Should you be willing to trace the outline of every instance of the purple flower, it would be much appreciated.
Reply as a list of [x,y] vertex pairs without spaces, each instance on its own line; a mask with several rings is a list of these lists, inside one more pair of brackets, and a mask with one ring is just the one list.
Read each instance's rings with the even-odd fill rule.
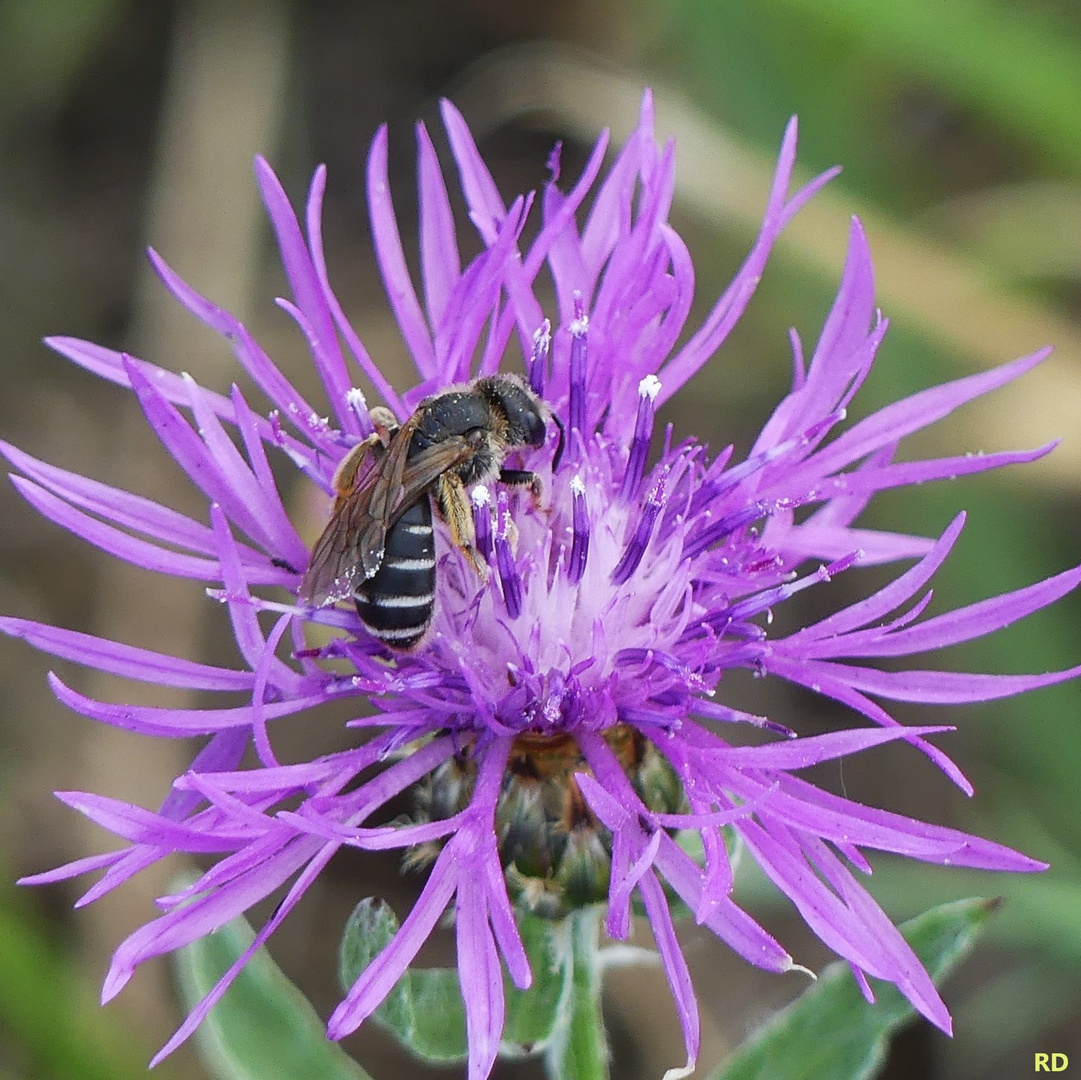
[[[983,636],[1053,602],[1081,582],[1081,570],[928,619],[928,583],[961,532],[962,515],[936,540],[852,526],[876,491],[1031,461],[1052,449],[896,463],[900,440],[1040,363],[1046,351],[914,395],[846,425],[846,407],[867,375],[887,326],[875,309],[868,246],[855,220],[840,289],[809,362],[793,333],[794,381],[744,460],[655,434],[654,413],[718,351],[752,296],[777,234],[832,173],[789,196],[797,128],[786,132],[760,236],[734,280],[693,335],[677,348],[691,304],[694,274],[688,250],[666,220],[674,188],[674,147],[655,144],[648,93],[637,129],[602,178],[607,137],[602,135],[577,183],[561,191],[554,153],[533,241],[521,241],[533,195],[504,204],[460,114],[447,103],[442,114],[481,253],[463,268],[444,179],[426,130],[418,126],[422,302],[408,271],[389,194],[386,129],[375,137],[368,163],[368,195],[378,263],[419,383],[402,393],[389,385],[349,324],[329,284],[319,228],[325,173],[317,170],[308,200],[306,238],[268,164],[255,165],[294,298],[279,301],[304,333],[330,405],[329,419],[301,397],[240,323],[182,282],[155,253],[150,258],[175,298],[222,335],[273,411],[254,407],[238,387],[227,398],[144,361],[68,337],[49,341],[60,354],[134,391],[150,425],[209,500],[208,524],[4,447],[19,489],[43,514],[107,551],[143,567],[209,583],[231,618],[243,667],[229,670],[9,617],[0,627],[55,655],[133,679],[238,696],[230,708],[174,709],[99,703],[49,677],[59,699],[90,718],[159,737],[210,737],[156,812],[85,792],[58,797],[125,840],[127,847],[26,879],[39,884],[103,870],[81,902],[94,900],[170,852],[200,854],[211,867],[117,948],[102,996],[114,997],[141,961],[192,942],[281,888],[285,894],[251,947],[262,945],[341,846],[405,849],[411,862],[431,864],[423,891],[392,942],[364,972],[329,1019],[332,1039],[356,1030],[388,993],[453,900],[472,1079],[489,1075],[503,1028],[502,964],[520,988],[532,978],[514,918],[514,904],[551,916],[606,899],[608,935],[626,937],[635,890],[650,920],[684,1032],[689,1066],[698,1054],[698,1008],[668,906],[673,895],[751,964],[781,973],[798,965],[731,897],[733,850],[746,849],[827,946],[849,962],[868,997],[867,974],[894,983],[929,1020],[948,1032],[951,1019],[928,974],[853,872],[867,872],[866,847],[949,865],[1029,872],[1044,865],[997,844],[830,795],[798,776],[801,769],[901,738],[926,754],[969,794],[962,772],[926,737],[949,728],[901,726],[881,702],[959,703],[990,700],[1075,677],[1081,669],[1040,675],[971,674],[873,665]],[[481,574],[438,526],[438,587],[432,624],[418,648],[393,652],[366,631],[352,606],[307,607],[294,599],[310,552],[285,511],[269,462],[282,455],[329,495],[338,462],[374,428],[355,376],[364,374],[400,424],[443,388],[520,366],[527,383],[566,431],[558,467],[553,423],[546,446],[507,459],[540,475],[540,496],[500,484],[470,493]],[[851,707],[853,727],[812,737],[724,705],[723,675],[736,667],[787,680]],[[792,595],[854,567],[916,560],[873,594],[789,635],[770,636],[770,612]],[[339,697],[356,700],[356,748],[297,764],[279,763],[272,733],[280,720]],[[192,1032],[249,956],[250,949],[178,1030],[159,1059]],[[389,800],[417,788],[412,822],[376,825]],[[730,745],[728,725],[759,727],[758,745]],[[534,289],[544,270],[555,284],[555,304],[546,310]],[[249,744],[259,764],[240,767]]]

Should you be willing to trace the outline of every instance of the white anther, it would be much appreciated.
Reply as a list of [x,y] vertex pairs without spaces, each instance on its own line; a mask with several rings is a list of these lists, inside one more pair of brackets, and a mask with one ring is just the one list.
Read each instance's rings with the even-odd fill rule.
[[655,401],[661,389],[662,385],[659,379],[653,374],[649,374],[640,381],[638,388],[639,397],[648,397],[651,401]]

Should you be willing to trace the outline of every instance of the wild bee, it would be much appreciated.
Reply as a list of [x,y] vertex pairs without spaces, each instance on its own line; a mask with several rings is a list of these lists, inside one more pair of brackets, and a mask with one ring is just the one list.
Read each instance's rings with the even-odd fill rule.
[[[421,640],[432,618],[436,589],[436,556],[432,514],[433,501],[449,530],[452,542],[461,549],[481,578],[487,580],[488,566],[476,549],[472,510],[465,488],[499,479],[504,483],[529,486],[535,495],[540,489],[535,473],[502,467],[511,450],[543,447],[549,410],[516,376],[501,374],[476,380],[464,389],[446,391],[425,400],[401,427],[389,411],[380,407],[371,410],[376,431],[345,456],[333,479],[337,496],[331,519],[316,543],[298,593],[300,602],[318,607],[353,596],[360,618],[372,635],[393,649],[410,650]],[[553,467],[557,466],[564,438],[561,426]]]

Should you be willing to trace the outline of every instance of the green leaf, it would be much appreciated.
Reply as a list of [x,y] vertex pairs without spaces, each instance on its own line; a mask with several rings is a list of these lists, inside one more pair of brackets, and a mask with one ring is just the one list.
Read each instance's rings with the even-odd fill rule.
[[[515,915],[534,977],[531,987],[520,991],[504,972],[506,1015],[500,1055],[515,1058],[544,1050],[559,1038],[559,1031],[579,1012],[569,1004],[577,990],[574,981],[575,968],[571,962],[569,919],[556,923],[518,911]],[[372,1018],[392,1033],[405,1048],[428,1062],[464,1061],[468,1049],[464,1006],[456,968],[409,969]],[[341,944],[340,973],[343,987],[349,988],[398,931],[399,923],[389,906],[379,900],[365,899],[356,906],[347,924]]]
[[[369,1075],[325,1035],[323,1023],[300,991],[285,976],[263,948],[257,951],[194,1035],[209,1074],[219,1080],[370,1080]],[[179,951],[175,959],[181,995],[187,1008],[193,1008],[251,943],[254,936],[246,920],[238,919]]]
[[[846,964],[836,963],[827,968],[814,986],[752,1036],[714,1076],[714,1080],[865,1080],[876,1075],[885,1060],[889,1034],[913,1018],[916,1011],[894,986],[872,980],[878,1002],[872,1005],[864,1000]],[[998,905],[998,900],[969,899],[937,907],[902,925],[901,931],[937,984],[969,950],[976,937]]]
[[[408,970],[371,1018],[395,1036],[402,1045],[429,1063],[463,1061],[467,1055],[467,1044],[464,1006],[455,969],[432,968],[420,970]],[[399,927],[398,919],[389,906],[381,900],[366,898],[358,903],[346,924],[340,948],[339,972],[343,988],[348,989],[395,935]]]
[[516,918],[533,974],[533,982],[529,990],[520,990],[505,978],[506,1002],[506,1019],[503,1038],[504,1054],[512,1046],[525,1055],[548,1046],[565,1012],[565,1002],[571,989],[565,951],[557,947],[562,924],[517,911]]

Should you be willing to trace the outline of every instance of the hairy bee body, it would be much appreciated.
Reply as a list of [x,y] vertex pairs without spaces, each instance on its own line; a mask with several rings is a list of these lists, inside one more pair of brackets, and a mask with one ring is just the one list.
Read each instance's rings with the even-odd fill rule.
[[[407,650],[419,643],[433,616],[436,591],[436,556],[432,504],[447,525],[453,543],[460,548],[483,579],[488,566],[476,551],[472,509],[465,488],[497,479],[538,490],[537,478],[529,471],[503,469],[507,454],[516,449],[539,448],[546,442],[548,412],[538,398],[515,376],[498,375],[428,398],[401,427],[385,409],[371,410],[376,432],[345,457],[334,479],[337,499],[331,519],[315,546],[298,594],[301,601],[317,606],[352,597],[360,617],[370,633],[392,649]],[[562,446],[561,427],[555,465]]]

